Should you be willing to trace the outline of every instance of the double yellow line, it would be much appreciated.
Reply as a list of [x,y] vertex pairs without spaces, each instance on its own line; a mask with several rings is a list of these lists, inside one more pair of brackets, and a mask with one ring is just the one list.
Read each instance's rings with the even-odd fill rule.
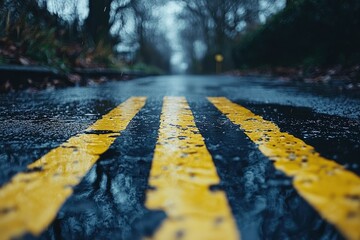
[[[168,216],[155,235],[154,239],[239,239],[239,234],[224,192],[220,191],[210,191],[210,186],[218,184],[220,180],[210,154],[200,133],[196,126],[190,107],[184,97],[165,97],[164,101],[158,138],[148,184],[153,187],[147,193],[146,205],[149,209],[164,210]],[[73,137],[29,166],[27,172],[18,174],[0,190],[0,239],[8,239],[20,236],[28,232],[34,235],[40,235],[53,220],[61,206],[72,193],[72,187],[76,186],[97,160],[111,145],[145,104],[147,98],[135,97],[129,99],[96,122],[83,133]],[[348,239],[360,239],[360,178],[333,161],[321,157],[313,148],[297,138],[280,130],[275,124],[256,115],[247,109],[224,98],[207,98],[213,104],[235,124],[239,126],[259,147],[260,151],[274,162],[276,168],[293,178],[293,186],[303,198],[318,211],[321,216],[331,223]]]

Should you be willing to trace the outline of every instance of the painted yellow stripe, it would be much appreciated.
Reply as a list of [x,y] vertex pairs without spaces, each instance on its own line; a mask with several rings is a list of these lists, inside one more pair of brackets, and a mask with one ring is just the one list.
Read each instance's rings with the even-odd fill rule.
[[165,97],[162,111],[160,128],[149,180],[149,185],[154,188],[147,192],[146,206],[150,209],[155,210],[162,210],[166,212],[167,218],[156,233],[153,239],[162,239],[166,240],[175,239],[237,239],[239,238],[236,226],[234,221],[225,195],[224,191],[211,191],[209,187],[215,184],[219,184],[219,178],[210,154],[207,149],[201,135],[194,122],[194,118],[185,98],[181,97]]
[[285,132],[281,132],[278,126],[271,122],[265,120],[261,117],[256,115],[247,109],[230,101],[225,98],[207,98],[213,104],[235,124],[239,126],[252,141],[256,143],[263,154],[273,160],[276,168],[293,178],[293,184],[298,193],[316,209],[324,219],[335,225],[343,235],[349,239],[360,240],[360,178],[355,174],[345,169],[334,161],[323,158],[310,146],[301,140]]
[[0,239],[8,239],[20,236],[27,232],[38,235],[48,226],[55,217],[59,209],[66,200],[73,192],[72,188],[80,182],[83,177],[98,159],[100,154],[104,153],[127,126],[132,119],[145,104],[146,98],[142,97],[131,98],[111,111],[101,119],[88,128],[85,133],[77,135],[71,138],[66,142],[54,149],[32,164],[28,166],[28,171],[25,173],[20,173],[13,177],[11,181],[0,190]]

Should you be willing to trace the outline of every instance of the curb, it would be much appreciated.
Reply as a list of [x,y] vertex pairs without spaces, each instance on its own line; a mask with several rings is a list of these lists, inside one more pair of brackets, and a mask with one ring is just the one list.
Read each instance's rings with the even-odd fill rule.
[[[75,86],[85,86],[89,84],[91,79],[106,78],[106,80],[129,80],[131,79],[159,75],[154,73],[147,73],[139,71],[122,71],[111,69],[84,69],[76,68],[68,74],[64,74],[55,68],[43,66],[32,66],[10,65],[0,65],[0,92],[5,92],[29,89],[45,89],[50,87],[61,88]],[[75,80],[70,77],[72,75],[79,75]]]
[[95,78],[99,77],[118,78],[122,81],[122,78],[127,78],[125,79],[132,78],[142,77],[153,76],[157,75],[159,74],[151,73],[147,73],[139,71],[122,71],[110,69],[81,69],[77,68],[72,72],[86,78],[91,78],[91,77]]

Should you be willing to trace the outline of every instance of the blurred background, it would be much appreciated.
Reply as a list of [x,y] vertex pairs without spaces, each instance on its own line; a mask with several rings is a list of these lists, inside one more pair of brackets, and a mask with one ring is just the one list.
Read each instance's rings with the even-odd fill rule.
[[238,74],[252,72],[261,73],[276,72],[281,74],[300,75],[305,73],[324,72],[329,75],[344,72],[351,77],[359,77],[360,49],[360,0],[343,1],[339,0],[151,0],[11,0],[0,0],[0,65],[51,66],[68,73],[77,68],[133,69],[147,72],[181,74],[208,74],[223,72]]

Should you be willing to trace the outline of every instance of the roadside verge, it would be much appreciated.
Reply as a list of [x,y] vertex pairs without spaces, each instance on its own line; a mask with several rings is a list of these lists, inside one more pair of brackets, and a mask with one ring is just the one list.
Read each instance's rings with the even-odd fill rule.
[[32,66],[10,65],[0,65],[0,92],[7,92],[23,90],[40,90],[50,88],[60,88],[78,86],[84,86],[98,84],[109,81],[121,81],[150,76],[158,75],[157,73],[129,70],[124,70],[124,71],[113,69],[97,68],[87,69],[77,68],[69,73],[62,72],[55,68],[43,66]]

